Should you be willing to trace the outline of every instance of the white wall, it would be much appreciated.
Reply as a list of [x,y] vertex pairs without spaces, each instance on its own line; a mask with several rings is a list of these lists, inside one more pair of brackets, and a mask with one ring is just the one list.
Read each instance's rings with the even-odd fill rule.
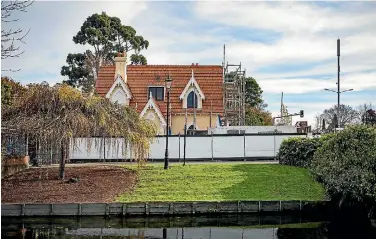
[[[307,137],[304,135],[281,135],[278,134],[274,135],[253,135],[221,136],[190,136],[186,137],[186,159],[206,159],[237,158],[251,157],[262,158],[266,157],[271,158],[275,157],[283,140],[292,137]],[[71,150],[70,159],[90,159],[92,160],[104,158],[103,147],[103,140],[99,138],[96,145],[93,140],[91,150],[87,151],[86,143],[86,139],[80,139],[76,141],[77,148]],[[114,139],[118,144],[114,146],[112,143],[106,142],[106,159],[130,159],[130,148],[123,150],[122,145],[121,139]],[[173,136],[169,138],[169,158],[179,159],[179,147],[181,160],[184,154],[184,137]],[[156,137],[156,139],[151,145],[149,156],[149,160],[158,159],[163,159],[165,155],[166,138],[162,137]],[[99,150],[102,146],[102,152]],[[115,149],[119,146],[119,150]],[[127,154],[123,155],[123,151]]]

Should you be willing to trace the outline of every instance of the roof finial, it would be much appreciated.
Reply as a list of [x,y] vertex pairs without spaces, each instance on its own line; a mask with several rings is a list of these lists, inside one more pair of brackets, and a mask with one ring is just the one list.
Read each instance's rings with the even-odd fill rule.
[[192,78],[194,77],[194,73],[193,69],[191,70]]
[[150,90],[149,99],[152,98],[152,92]]

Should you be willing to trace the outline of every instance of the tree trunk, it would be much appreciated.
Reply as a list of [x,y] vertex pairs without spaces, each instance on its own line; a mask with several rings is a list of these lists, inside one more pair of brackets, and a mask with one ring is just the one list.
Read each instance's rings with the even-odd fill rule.
[[65,178],[65,162],[67,154],[67,149],[65,141],[64,140],[61,144],[61,156],[59,172],[59,179],[64,180]]

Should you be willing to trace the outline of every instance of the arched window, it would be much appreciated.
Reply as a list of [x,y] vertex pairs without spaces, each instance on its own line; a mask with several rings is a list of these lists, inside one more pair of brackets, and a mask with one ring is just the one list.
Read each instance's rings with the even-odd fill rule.
[[197,108],[197,107],[198,103],[197,105],[198,100],[197,95],[192,91],[191,91],[188,96],[187,99],[187,108]]

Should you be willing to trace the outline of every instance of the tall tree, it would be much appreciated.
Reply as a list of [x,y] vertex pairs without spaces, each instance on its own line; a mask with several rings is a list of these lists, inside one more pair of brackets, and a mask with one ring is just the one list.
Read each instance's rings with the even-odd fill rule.
[[87,91],[92,91],[94,87],[101,66],[115,63],[114,62],[114,58],[117,52],[135,52],[131,56],[131,64],[147,64],[146,58],[140,54],[141,51],[148,48],[149,42],[142,37],[136,34],[136,30],[130,26],[126,26],[122,24],[119,18],[108,16],[104,11],[100,14],[94,14],[88,17],[81,27],[79,32],[73,37],[73,41],[77,44],[88,45],[92,48],[87,50],[82,54],[69,54],[67,58],[68,67],[67,65],[62,68],[61,75],[68,76],[69,80],[64,81],[68,84],[77,88],[82,87],[82,90]]
[[246,98],[245,100],[248,105],[252,107],[256,107],[262,109],[266,108],[267,106],[262,97],[262,94],[263,92],[261,88],[257,82],[253,77],[246,77],[245,94]]
[[[12,22],[20,20],[12,18],[12,15],[17,12],[26,12],[28,7],[34,2],[29,0],[19,1],[1,1],[1,19],[2,23],[1,38],[1,59],[3,60],[7,58],[20,56],[24,51],[21,50],[19,44],[25,44],[24,38],[28,35],[29,31],[25,32],[20,28],[17,29],[7,28],[7,23]],[[16,69],[11,69],[9,70],[13,71]]]
[[61,76],[68,76],[68,80],[64,80],[63,83],[65,83],[76,88],[81,88],[83,92],[92,92],[93,88],[95,82],[93,72],[89,66],[88,62],[88,58],[86,57],[86,53],[82,53],[72,54],[68,54],[66,62],[69,66],[63,66],[61,72]]
[[[337,113],[337,105],[336,105],[328,109],[325,109],[321,114],[316,116],[317,128],[320,128],[322,132],[330,132],[334,130],[337,123],[336,121],[338,120]],[[354,124],[358,124],[359,122],[359,112],[348,105],[343,105],[341,104],[339,110],[340,108],[340,123],[342,127],[343,127]],[[322,122],[325,121],[325,128],[322,127]]]

